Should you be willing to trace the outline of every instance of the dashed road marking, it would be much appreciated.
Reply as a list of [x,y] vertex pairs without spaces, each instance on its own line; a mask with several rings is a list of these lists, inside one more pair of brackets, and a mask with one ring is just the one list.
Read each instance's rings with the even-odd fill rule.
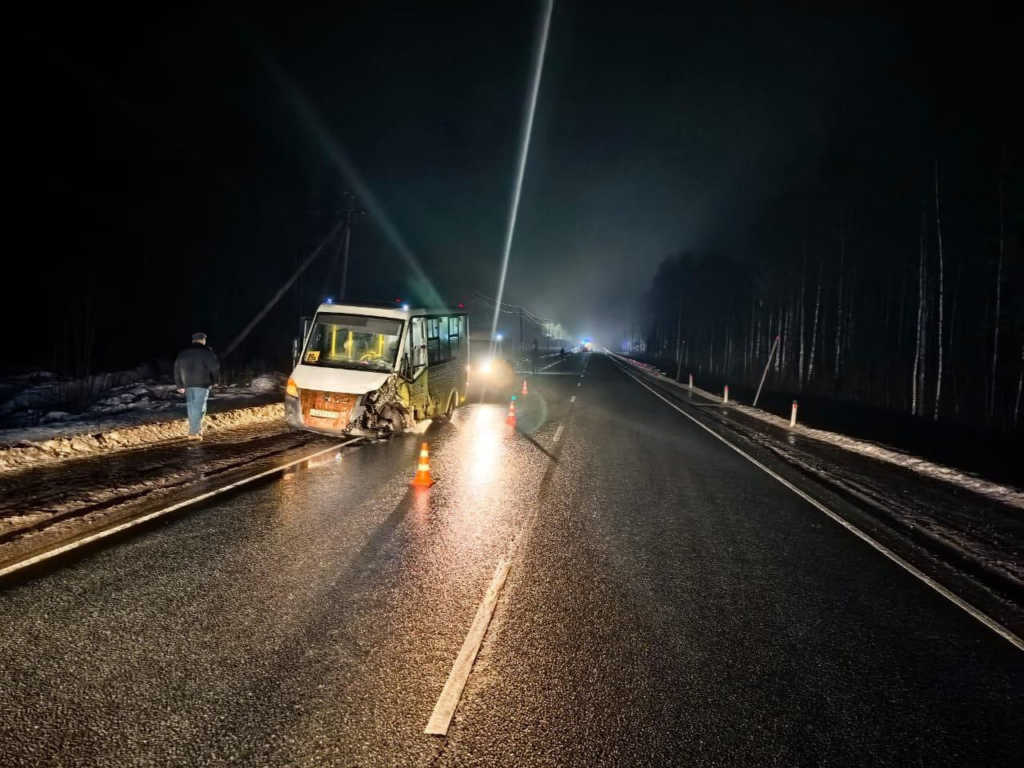
[[564,428],[564,424],[559,424],[554,435],[553,440],[554,444],[558,442],[562,434]]
[[582,383],[583,382],[578,382],[577,385],[577,387],[581,387]]
[[559,364],[563,362],[569,358],[561,358],[553,362],[540,368],[541,371],[544,371]]
[[1024,650],[1024,640],[1010,630],[933,579],[890,549],[868,535],[817,500],[772,470],[752,456],[695,418],[624,368],[620,370],[665,403],[753,464],[857,537],[994,632],[1005,639],[1020,650]]
[[494,612],[500,592],[505,581],[510,565],[510,559],[504,559],[499,564],[486,593],[477,611],[473,622],[455,661],[425,729],[424,734],[446,736],[450,723]]
[[576,397],[574,394],[570,399],[570,403],[574,403],[576,401]]

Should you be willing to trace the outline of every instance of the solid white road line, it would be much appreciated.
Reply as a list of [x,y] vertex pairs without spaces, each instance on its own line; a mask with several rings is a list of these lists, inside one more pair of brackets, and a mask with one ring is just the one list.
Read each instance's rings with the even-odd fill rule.
[[510,567],[510,559],[504,559],[499,564],[467,635],[425,729],[424,734],[445,736],[478,652],[495,609],[499,595]]
[[699,421],[644,382],[620,366],[620,370],[665,403],[759,468],[843,527],[922,582],[1020,650],[1024,651],[1024,641],[1013,632],[946,588],[884,545],[877,541],[769,468],[753,457]]
[[245,485],[259,479],[359,441],[364,438],[357,437],[321,450],[224,486],[146,514],[140,517],[129,520],[110,528],[104,529],[9,565],[0,570],[0,576],[5,576],[30,566],[44,561],[160,517],[174,511],[184,508]]
[[558,442],[560,438],[564,428],[564,424],[559,424],[554,435],[553,440],[554,444]]
[[576,397],[574,394],[570,399],[570,403],[574,403],[576,401]]

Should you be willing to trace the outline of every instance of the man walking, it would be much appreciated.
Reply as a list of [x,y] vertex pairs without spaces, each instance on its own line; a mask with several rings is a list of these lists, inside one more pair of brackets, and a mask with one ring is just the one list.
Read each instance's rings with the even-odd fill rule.
[[199,332],[192,334],[192,344],[180,352],[174,364],[174,377],[179,393],[185,393],[189,426],[189,439],[202,440],[202,426],[210,387],[215,383],[220,371],[219,362],[214,352],[206,346],[207,338],[206,333]]

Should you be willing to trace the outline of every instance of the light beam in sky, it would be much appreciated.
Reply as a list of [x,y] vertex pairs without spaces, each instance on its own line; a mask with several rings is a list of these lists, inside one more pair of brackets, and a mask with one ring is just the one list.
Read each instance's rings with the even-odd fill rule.
[[495,338],[512,243],[517,217],[525,169],[529,148],[536,105],[544,62],[554,0],[545,0],[543,19],[531,86],[528,99],[528,106],[525,117],[513,197],[507,225],[491,333],[491,355],[495,352]]

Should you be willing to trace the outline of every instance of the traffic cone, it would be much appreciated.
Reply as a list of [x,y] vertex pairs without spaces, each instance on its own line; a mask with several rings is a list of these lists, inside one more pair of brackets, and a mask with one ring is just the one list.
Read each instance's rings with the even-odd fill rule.
[[525,378],[523,381],[521,395],[524,396],[528,395],[528,390],[527,381]]
[[419,455],[416,474],[411,484],[412,486],[428,487],[432,486],[435,482],[432,478],[430,468],[428,443],[422,442]]
[[515,427],[516,425],[515,400],[514,402],[514,398],[510,403],[508,412],[505,423],[510,426]]

